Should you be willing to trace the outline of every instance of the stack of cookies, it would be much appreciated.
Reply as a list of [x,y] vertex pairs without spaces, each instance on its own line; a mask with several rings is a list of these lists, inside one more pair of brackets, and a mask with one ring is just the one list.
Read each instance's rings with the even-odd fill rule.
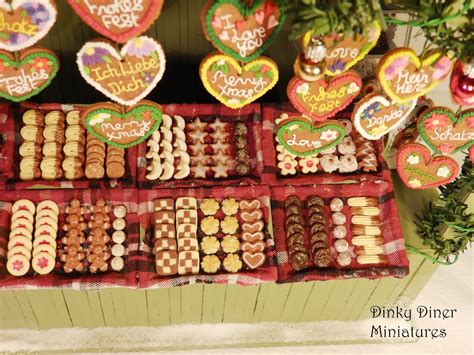
[[84,270],[84,262],[87,252],[83,247],[83,245],[86,241],[84,232],[87,227],[83,217],[85,210],[81,205],[80,201],[74,198],[66,209],[67,216],[66,218],[66,222],[63,226],[63,230],[67,233],[62,239],[62,244],[64,244],[64,248],[60,258],[63,264],[63,269],[65,273],[70,273],[74,271],[80,272]]
[[101,179],[104,177],[105,173],[104,165],[106,152],[106,148],[105,143],[91,134],[87,132],[86,158],[86,163],[85,174],[88,179]]
[[42,157],[42,145],[44,140],[43,136],[44,116],[39,111],[33,110],[29,110],[24,113],[22,118],[24,125],[20,132],[23,142],[19,149],[20,158],[20,172],[19,170],[20,179],[25,180],[31,180],[41,178],[40,164]]
[[107,145],[106,166],[106,172],[107,176],[111,179],[118,179],[124,176],[125,172],[125,149],[119,147],[115,147],[111,145]]
[[307,199],[306,204],[308,211],[308,221],[311,238],[311,250],[313,258],[313,261],[316,267],[328,267],[332,260],[331,254],[329,246],[327,227],[328,223],[326,217],[324,209],[324,200],[317,196],[312,196]]
[[349,243],[347,239],[347,228],[345,225],[346,221],[346,217],[343,211],[345,205],[343,200],[340,198],[332,198],[329,205],[332,212],[332,219],[333,223],[332,230],[332,234],[334,238],[334,248],[337,253],[336,262],[342,267],[350,265],[352,260],[351,254],[349,252]]
[[65,118],[68,125],[65,132],[66,141],[63,150],[65,158],[62,164],[65,178],[69,180],[74,180],[83,178],[84,174],[83,164],[85,158],[84,154],[85,138],[85,129],[81,123],[79,111],[70,111]]
[[56,250],[56,240],[58,229],[58,225],[59,209],[57,204],[50,200],[46,200],[39,203],[36,208],[35,229],[33,247],[33,251],[32,266],[34,271],[42,275],[50,273],[55,268]]
[[255,269],[262,265],[265,261],[265,256],[264,252],[265,246],[263,229],[264,227],[263,214],[259,199],[253,200],[242,200],[240,203],[240,212],[239,216],[242,221],[242,231],[240,236],[242,243],[240,247],[242,251],[242,259],[250,269]]
[[176,199],[176,222],[178,246],[178,275],[190,275],[199,273],[199,264],[200,260],[198,248],[197,235],[197,224],[198,220],[197,213],[197,202],[195,198],[189,197],[181,197]]
[[237,162],[235,169],[236,174],[239,176],[245,176],[250,174],[251,168],[250,161],[250,157],[248,149],[248,139],[247,141],[248,128],[245,122],[236,122],[233,128],[234,136],[233,140],[234,146],[234,155]]
[[42,173],[42,178],[45,180],[52,180],[59,179],[63,176],[62,163],[63,159],[62,152],[65,141],[65,114],[61,111],[51,111],[46,114],[45,119],[45,126],[43,132],[44,141],[43,150],[43,158],[40,165]]
[[147,169],[148,172],[146,176],[147,180],[158,180],[183,179],[189,176],[190,172],[190,158],[187,149],[186,139],[184,131],[185,123],[184,119],[179,116],[174,116],[174,126],[172,118],[168,115],[163,115],[163,121],[159,131],[155,131],[147,143],[148,150],[145,157],[150,160]]
[[[91,273],[104,272],[108,270],[108,265],[107,261],[111,255],[107,244],[111,240],[106,230],[111,227],[109,214],[112,208],[102,199],[98,199],[96,204],[91,206],[92,215],[88,224],[90,231],[88,238],[89,246],[87,259],[89,263],[89,270]],[[124,230],[126,223],[122,218],[122,222],[117,223],[117,228]]]
[[364,139],[360,134],[354,130],[352,134],[357,150],[355,154],[358,160],[359,169],[365,172],[373,172],[377,171],[377,165],[378,167],[377,159],[374,146],[372,141]]
[[309,256],[308,255],[308,251],[305,245],[305,239],[304,234],[305,230],[304,225],[304,218],[301,200],[297,196],[293,195],[287,198],[284,205],[285,209],[285,224],[287,248],[289,260],[289,263],[293,270],[298,271],[305,269],[307,266]]
[[155,264],[157,275],[166,276],[176,275],[178,271],[178,259],[176,235],[175,222],[174,200],[171,198],[165,198],[163,199],[158,199],[154,201],[154,245],[153,250],[155,257]]
[[127,223],[125,218],[127,214],[127,208],[123,205],[119,205],[114,207],[113,214],[115,218],[112,224],[114,231],[112,235],[112,240],[114,244],[111,249],[111,252],[113,257],[110,263],[113,270],[116,271],[121,271],[124,267],[124,262],[125,248],[124,243],[126,239],[126,235],[124,231],[126,227]]
[[376,264],[385,263],[388,261],[383,249],[384,242],[381,233],[381,222],[379,217],[380,211],[378,198],[374,197],[354,197],[348,199],[348,203],[352,216],[351,220],[352,224],[352,230],[353,234],[352,243],[356,246],[355,250],[357,257],[358,264]]

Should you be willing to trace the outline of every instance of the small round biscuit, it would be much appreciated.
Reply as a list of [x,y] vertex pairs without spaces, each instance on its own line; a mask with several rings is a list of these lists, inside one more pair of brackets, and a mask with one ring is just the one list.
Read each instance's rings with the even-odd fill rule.
[[35,206],[33,202],[27,199],[20,199],[22,200],[18,200],[13,204],[12,209],[12,213],[14,213],[19,210],[26,210],[33,214],[34,214],[36,210]]
[[30,250],[24,246],[17,245],[19,246],[15,246],[9,250],[7,255],[7,259],[11,258],[13,255],[17,255],[18,254],[23,255],[29,259],[31,258],[31,254],[32,255]]
[[32,250],[32,242],[28,237],[22,236],[16,236],[14,237],[9,239],[8,246],[8,250],[9,250],[16,246],[22,246],[28,249],[28,250]]
[[34,271],[41,275],[44,275],[49,273],[54,269],[55,263],[55,257],[50,254],[46,252],[41,252],[33,256],[31,263],[32,267]]
[[41,236],[48,236],[55,239],[57,235],[57,227],[55,228],[49,225],[41,225],[35,229],[35,234],[34,232],[35,239]]
[[61,153],[62,149],[62,145],[56,142],[48,142],[43,145],[43,150],[42,148],[43,155],[48,156],[55,156]]
[[45,210],[54,212],[58,217],[59,213],[59,208],[57,204],[54,201],[50,200],[44,200],[40,202],[39,202],[37,206],[38,215],[41,211]]
[[81,121],[80,116],[80,112],[79,110],[75,110],[67,113],[66,117],[66,121],[68,124],[69,125],[79,125]]
[[34,126],[27,125],[23,127],[22,127],[20,131],[20,136],[26,141],[36,141],[37,136],[42,132],[41,128]]
[[22,227],[29,231],[31,233],[33,233],[33,224],[29,221],[26,219],[17,219],[13,221],[12,222],[10,228],[11,230],[15,230],[17,228]]
[[43,126],[44,124],[44,116],[41,112],[37,110],[32,109],[24,112],[22,116],[23,123],[26,125],[30,125]]
[[37,254],[42,252],[46,252],[55,257],[56,255],[56,251],[51,244],[39,244],[35,246],[34,246],[32,254],[33,256]]
[[45,225],[47,226],[51,226],[56,232],[58,229],[58,223],[57,219],[50,217],[49,217],[43,216],[45,217],[37,218],[36,219],[35,228],[37,229]]
[[25,157],[36,157],[40,152],[41,154],[41,146],[37,144],[34,142],[25,142],[20,146],[19,151],[20,156]]
[[29,258],[28,260],[25,256],[19,254],[15,255],[7,261],[7,269],[9,273],[13,276],[21,276],[25,275],[28,271],[30,267],[30,265]]
[[51,111],[45,115],[45,120],[46,125],[64,124],[65,117],[64,112],[55,110],[56,111]]
[[55,251],[57,246],[56,240],[52,237],[47,235],[43,235],[35,238],[33,242],[33,246],[34,248],[38,248],[41,246],[46,245],[50,245]]
[[66,156],[76,156],[80,154],[83,154],[85,150],[84,146],[78,142],[73,141],[71,142],[67,142],[63,147],[63,151]]
[[25,210],[21,209],[16,211],[12,214],[12,216],[11,220],[13,224],[13,222],[18,219],[21,220],[26,220],[33,224],[34,220],[34,217],[32,213],[28,210]]

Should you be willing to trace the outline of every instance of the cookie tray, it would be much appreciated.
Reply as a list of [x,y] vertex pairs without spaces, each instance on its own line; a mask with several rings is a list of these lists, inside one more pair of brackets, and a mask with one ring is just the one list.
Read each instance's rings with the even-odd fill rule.
[[147,159],[145,158],[148,148],[145,141],[138,145],[138,163],[137,174],[138,186],[145,189],[160,188],[177,188],[181,187],[186,188],[208,186],[238,186],[255,185],[260,184],[263,167],[263,158],[261,142],[262,129],[261,128],[261,113],[259,104],[250,104],[240,109],[231,109],[219,104],[172,104],[168,105],[163,105],[163,113],[171,116],[178,115],[184,118],[187,123],[198,117],[202,120],[208,122],[212,122],[217,116],[224,121],[233,122],[239,121],[246,122],[249,129],[247,137],[248,138],[251,169],[249,176],[240,177],[236,176],[219,179],[194,179],[190,177],[180,180],[174,179],[163,181],[157,180],[151,181],[146,179],[147,169]]
[[20,160],[19,149],[23,141],[20,135],[20,131],[23,126],[22,113],[30,109],[35,109],[47,112],[55,110],[59,110],[66,113],[73,110],[81,110],[81,105],[71,105],[51,103],[52,104],[39,104],[28,102],[23,102],[18,109],[11,106],[5,124],[5,143],[2,157],[6,157],[7,161],[5,165],[0,185],[9,190],[24,189],[49,189],[53,188],[60,189],[85,189],[90,188],[94,189],[107,188],[132,188],[136,187],[136,167],[138,151],[138,146],[127,148],[125,155],[126,164],[125,169],[125,176],[119,179],[110,179],[106,177],[102,179],[90,180],[85,177],[77,180],[68,180],[64,178],[57,180],[40,180],[24,181],[19,178],[19,164]]
[[[332,185],[326,184],[310,186],[287,187],[272,187],[272,210],[275,242],[278,258],[278,281],[282,283],[306,281],[357,278],[366,278],[373,279],[383,277],[392,276],[401,278],[407,275],[409,271],[409,262],[407,258],[399,217],[392,184],[384,181],[374,182],[365,181],[359,184],[336,184]],[[285,209],[284,205],[285,199],[292,195],[296,195],[303,203],[306,198],[312,196],[318,196],[324,199],[327,206],[332,198],[339,197],[345,201],[345,206],[342,211],[348,218],[345,225],[348,231],[346,238],[349,242],[349,253],[352,257],[350,266],[340,267],[335,261],[337,253],[334,248],[334,237],[329,229],[329,237],[328,244],[331,251],[332,261],[328,268],[316,268],[311,258],[311,251],[306,270],[294,271],[290,265],[287,249],[285,226]],[[380,213],[379,217],[381,222],[380,228],[383,239],[382,249],[387,261],[382,264],[359,264],[355,256],[352,241],[352,234],[349,208],[345,200],[350,197],[376,197],[379,203]],[[331,213],[328,207],[324,207],[327,220],[331,221]],[[309,238],[309,231],[305,231],[305,238],[308,246]]]
[[[183,189],[172,189],[140,190],[139,197],[140,239],[140,259],[137,264],[139,283],[139,288],[167,288],[199,282],[205,283],[251,285],[267,282],[276,282],[277,278],[276,259],[274,245],[272,219],[270,205],[270,191],[268,187],[262,186],[250,186],[248,187],[226,187]],[[164,277],[157,274],[155,268],[155,258],[152,251],[153,229],[154,224],[153,217],[154,206],[152,201],[159,198],[172,198],[180,197],[194,197],[198,199],[208,198],[223,199],[227,197],[233,197],[237,199],[260,199],[264,216],[266,240],[266,247],[264,251],[266,259],[263,265],[254,270],[242,270],[236,273],[219,272],[215,274],[207,274],[201,273],[196,275]]]
[[[139,244],[138,193],[136,189],[108,190],[95,190],[79,189],[77,190],[52,190],[4,191],[0,199],[0,289],[45,288],[67,288],[84,290],[89,289],[98,289],[104,287],[126,287],[137,288],[136,269],[136,262]],[[19,199],[28,199],[36,203],[46,200],[52,200],[59,205],[59,226],[65,221],[65,210],[70,201],[75,198],[79,199],[84,204],[89,205],[101,198],[114,205],[125,205],[128,211],[126,218],[127,222],[126,230],[127,238],[123,244],[126,248],[124,257],[125,263],[124,269],[119,272],[109,271],[101,273],[93,274],[87,272],[71,274],[64,273],[57,252],[55,269],[47,275],[35,274],[31,267],[26,275],[19,277],[11,276],[6,269],[8,237],[9,236],[12,204]],[[58,248],[63,233],[59,227],[57,236]]]
[[[290,103],[283,103],[281,104],[268,104],[262,105],[262,114],[263,118],[262,129],[262,142],[263,160],[264,164],[262,178],[262,183],[272,186],[292,185],[296,186],[316,184],[326,184],[360,181],[391,180],[390,171],[385,161],[382,156],[382,146],[381,141],[373,141],[377,160],[378,167],[377,172],[367,173],[357,171],[352,173],[332,173],[318,172],[310,174],[304,174],[298,173],[294,175],[280,176],[277,164],[277,159],[276,142],[274,137],[275,125],[275,120],[285,113],[291,116],[301,116]],[[343,118],[351,120],[351,115],[352,105],[349,108],[337,114],[333,119]]]

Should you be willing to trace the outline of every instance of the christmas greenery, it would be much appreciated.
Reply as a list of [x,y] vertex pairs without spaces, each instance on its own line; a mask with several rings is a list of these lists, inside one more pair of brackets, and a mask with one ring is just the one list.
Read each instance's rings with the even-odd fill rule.
[[[423,244],[428,245],[433,251],[437,259],[443,259],[449,261],[450,256],[457,256],[468,248],[474,239],[474,214],[467,212],[468,206],[460,201],[460,195],[473,193],[474,185],[474,169],[471,160],[467,157],[462,169],[461,175],[452,183],[440,188],[441,195],[439,200],[429,204],[415,222],[419,236],[423,239]],[[444,237],[443,232],[449,227],[452,231],[452,237]]]

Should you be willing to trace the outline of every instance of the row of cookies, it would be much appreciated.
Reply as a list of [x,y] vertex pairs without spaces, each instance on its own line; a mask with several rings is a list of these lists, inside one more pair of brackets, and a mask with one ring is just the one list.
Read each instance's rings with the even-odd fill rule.
[[62,165],[64,172],[64,177],[69,180],[76,180],[84,177],[84,170],[83,165],[85,157],[84,156],[84,151],[85,129],[81,123],[79,111],[69,111],[66,118],[67,127],[65,133],[66,138],[63,150],[65,156]]
[[332,234],[334,238],[333,242],[333,246],[337,254],[336,261],[341,267],[344,267],[350,265],[352,261],[352,257],[349,251],[349,243],[347,239],[347,230],[346,223],[347,219],[345,214],[343,210],[345,205],[343,199],[339,198],[332,198],[329,205],[332,213],[332,219],[333,223]]
[[31,201],[26,199],[22,199],[15,202],[12,206],[12,213],[8,246],[7,263],[7,269],[10,274],[14,276],[23,276],[29,271],[31,262],[31,266],[36,273],[43,275],[50,273],[55,268],[56,248],[56,238],[58,227],[58,218],[59,210],[57,204],[52,201],[48,200],[40,202],[37,206]]
[[151,135],[147,142],[147,148],[146,158],[148,159],[146,180],[160,180],[164,181],[172,179],[183,179],[189,176],[190,172],[190,159],[184,130],[185,126],[185,120],[180,116],[174,116],[173,119],[168,115],[164,114],[161,127]]
[[22,117],[24,125],[20,131],[20,135],[23,141],[19,149],[20,158],[19,169],[19,175],[21,180],[31,180],[40,178],[41,176],[40,164],[42,159],[42,145],[44,141],[43,133],[44,121],[44,116],[39,111],[31,110],[25,112]]

